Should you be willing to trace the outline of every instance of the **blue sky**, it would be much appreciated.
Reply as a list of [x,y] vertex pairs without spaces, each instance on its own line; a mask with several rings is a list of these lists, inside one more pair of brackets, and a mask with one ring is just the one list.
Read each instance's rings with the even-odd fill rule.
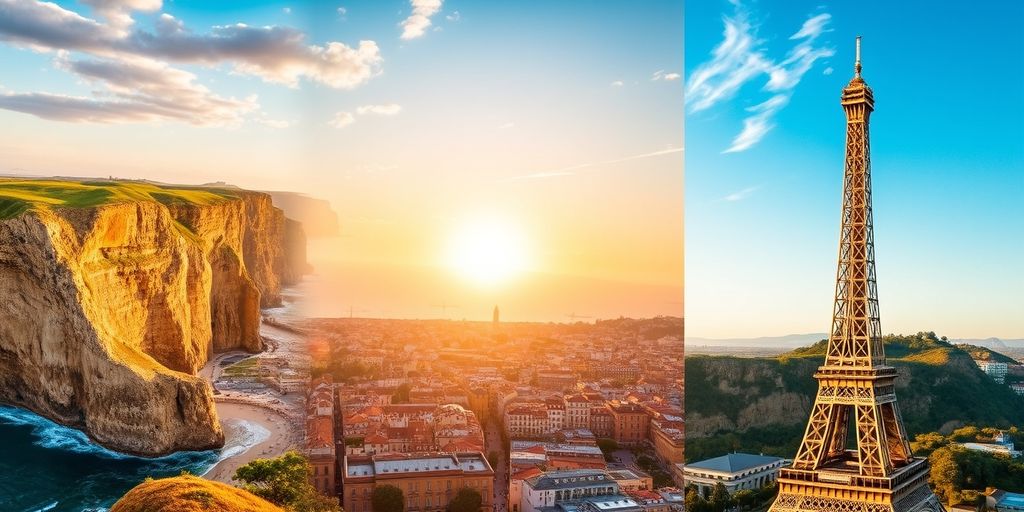
[[[345,290],[342,304],[395,316],[428,316],[438,302],[463,303],[466,317],[487,319],[496,301],[507,319],[564,320],[567,313],[596,317],[682,314],[683,232],[683,6],[681,1],[649,2],[640,10],[633,1],[567,2],[491,2],[440,0],[217,2],[173,0],[88,0],[72,1],[0,0],[0,172],[145,178],[182,183],[225,181],[250,188],[295,190],[331,200],[345,232],[335,245],[314,248],[314,256],[330,257],[348,273],[325,287],[330,291]],[[481,218],[494,218],[528,241],[530,275],[500,288],[478,289],[445,268],[448,240]]]
[[[687,329],[690,336],[739,337],[828,331],[837,251],[844,129],[839,93],[853,75],[854,36],[863,35],[863,76],[875,92],[876,104],[871,127],[877,262],[883,331],[908,333],[926,329],[952,337],[1024,337],[1024,149],[1024,37],[1024,4],[1013,2],[945,2],[940,9],[930,2],[742,2],[711,1],[686,3],[686,173]],[[751,46],[716,60],[711,53],[723,43],[726,23],[734,27],[732,43],[746,37]],[[716,63],[723,66],[702,88],[693,82]],[[748,118],[755,122],[749,138],[739,139]],[[781,96],[769,109],[747,110]],[[789,59],[801,44],[804,51]]]

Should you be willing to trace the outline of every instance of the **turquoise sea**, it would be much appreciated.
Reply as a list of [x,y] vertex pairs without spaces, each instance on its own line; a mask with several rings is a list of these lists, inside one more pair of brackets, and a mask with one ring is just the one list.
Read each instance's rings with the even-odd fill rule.
[[148,459],[125,455],[105,449],[91,442],[82,432],[56,424],[30,412],[0,405],[0,512],[26,512],[47,511],[62,512],[105,511],[123,494],[149,476],[158,477],[173,476],[185,471],[201,475],[222,458],[246,449],[270,433],[252,425],[236,424],[225,426],[229,444],[223,451],[181,452],[160,458]]

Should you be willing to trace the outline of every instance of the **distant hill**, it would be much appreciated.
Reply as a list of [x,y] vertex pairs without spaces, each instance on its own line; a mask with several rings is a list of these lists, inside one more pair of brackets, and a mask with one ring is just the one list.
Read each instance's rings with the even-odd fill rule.
[[953,342],[973,345],[997,350],[1002,349],[1009,348],[1024,349],[1024,339],[1002,339],[994,337],[982,339],[958,339],[950,340]]
[[975,360],[1000,362],[1010,364],[1017,364],[1017,361],[1013,358],[989,348],[962,343],[955,345],[956,347],[966,352]]
[[807,334],[794,334],[772,337],[738,338],[723,339],[694,337],[686,337],[685,343],[690,346],[752,347],[786,349],[791,349],[806,346],[827,338],[827,333],[809,333]]
[[156,480],[148,479],[131,490],[112,506],[109,512],[204,512],[208,511],[229,512],[285,512],[281,508],[244,490],[221,483],[186,474],[181,476]]
[[[792,457],[802,436],[817,387],[813,374],[823,362],[826,343],[822,341],[776,357],[742,358],[723,356],[695,356],[687,358],[685,375],[687,430],[687,460],[696,460],[736,450]],[[885,339],[887,361],[898,370],[897,394],[904,421],[910,435],[938,431],[946,432],[965,424],[1005,427],[1024,424],[1024,398],[1015,394],[1006,386],[997,384],[981,372],[968,352],[936,337],[934,333],[919,333],[911,336],[888,335]]]
[[333,237],[340,235],[340,226],[337,214],[332,208],[330,203],[326,200],[314,198],[306,195],[292,192],[268,191],[272,198],[274,205],[282,209],[288,218],[301,222],[307,236],[311,238]]

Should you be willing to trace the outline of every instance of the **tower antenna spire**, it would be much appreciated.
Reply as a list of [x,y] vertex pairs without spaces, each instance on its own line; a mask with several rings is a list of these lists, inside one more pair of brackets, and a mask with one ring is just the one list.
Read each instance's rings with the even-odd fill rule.
[[862,68],[861,59],[861,36],[856,36],[856,49],[855,72],[855,78],[861,78],[861,72]]

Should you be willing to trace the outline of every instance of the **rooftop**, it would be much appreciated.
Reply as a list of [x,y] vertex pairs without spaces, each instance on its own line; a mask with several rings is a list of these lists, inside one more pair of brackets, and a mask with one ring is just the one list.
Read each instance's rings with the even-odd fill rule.
[[777,457],[739,453],[732,453],[726,455],[685,465],[685,469],[697,469],[721,472],[724,473],[736,473],[785,460]]

